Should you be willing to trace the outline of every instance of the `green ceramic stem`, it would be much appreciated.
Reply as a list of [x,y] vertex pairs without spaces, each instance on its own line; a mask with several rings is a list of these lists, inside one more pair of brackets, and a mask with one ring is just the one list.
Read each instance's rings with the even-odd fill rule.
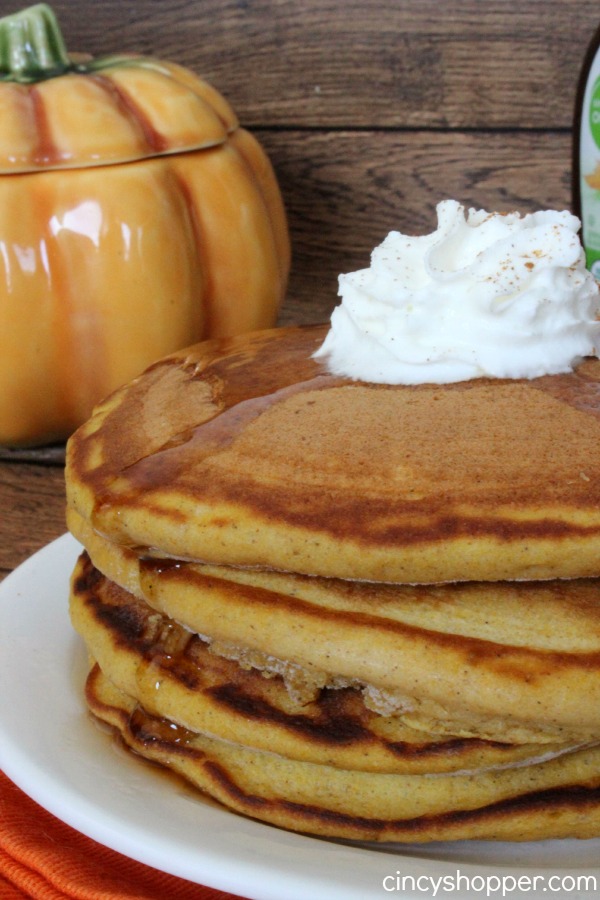
[[29,83],[50,78],[71,70],[73,66],[68,56],[58,22],[52,9],[43,3],[27,8],[19,12],[0,19],[0,80]]

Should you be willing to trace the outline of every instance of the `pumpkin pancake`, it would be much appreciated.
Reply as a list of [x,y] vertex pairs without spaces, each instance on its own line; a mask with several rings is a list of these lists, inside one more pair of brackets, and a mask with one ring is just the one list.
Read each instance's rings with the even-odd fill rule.
[[207,794],[235,811],[284,828],[325,836],[365,840],[416,842],[463,839],[518,840],[597,836],[600,827],[600,748],[588,748],[533,765],[471,773],[416,775],[363,772],[290,759],[191,731],[169,720],[151,715],[134,699],[115,687],[96,664],[87,679],[86,694],[91,711],[101,720],[112,726],[138,755],[165,766]]
[[163,360],[103,403],[69,442],[67,469],[68,505],[113,542],[158,555],[231,566],[254,567],[335,578],[408,583],[549,579],[600,576],[600,360],[587,359],[572,373],[525,380],[475,380],[444,385],[390,386],[334,378],[313,355],[325,337],[326,325],[282,329],[201,344]]
[[333,377],[315,357],[327,327],[284,328],[203,344],[163,359],[103,402],[68,442],[66,474],[69,528],[85,547],[71,581],[71,617],[95,662],[86,691],[89,708],[139,754],[167,766],[231,809],[295,831],[365,840],[537,839],[600,834],[600,360],[584,360],[573,373],[526,380],[477,380],[442,385],[390,386]]
[[[364,704],[360,684],[339,680],[315,679],[320,688],[311,697],[305,696],[310,685],[300,679],[305,670],[276,671],[278,661],[269,656],[259,668],[253,655],[241,652],[236,659],[223,657],[222,649],[155,611],[97,572],[86,557],[81,558],[75,573],[71,595],[71,616],[75,628],[83,636],[90,655],[115,686],[137,700],[149,714],[169,719],[186,728],[295,759],[349,769],[415,774],[472,771],[519,765],[556,756],[577,748],[568,744],[514,744],[427,734],[404,725],[401,717],[379,715]],[[285,688],[289,676],[295,691]]]
[[333,676],[354,680],[366,686],[370,705],[386,714],[400,714],[407,725],[435,733],[521,743],[561,743],[595,740],[600,734],[600,582],[594,579],[519,583],[467,583],[431,586],[380,585],[269,572],[143,559],[108,542],[82,527],[79,531],[96,566],[110,579],[193,633],[209,636],[212,640],[289,662],[301,670],[320,673],[321,685]]

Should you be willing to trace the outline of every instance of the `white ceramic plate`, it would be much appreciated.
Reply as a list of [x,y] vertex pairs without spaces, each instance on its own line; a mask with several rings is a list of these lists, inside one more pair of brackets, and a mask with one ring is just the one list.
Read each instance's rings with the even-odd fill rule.
[[[85,652],[70,626],[67,610],[68,579],[80,546],[67,534],[37,553],[0,584],[0,767],[24,791],[53,814],[86,835],[134,859],[189,880],[257,900],[379,900],[386,896],[403,898],[497,896],[597,895],[600,888],[600,841],[567,841],[509,845],[479,842],[412,846],[357,846],[299,836],[237,816],[194,794],[151,766],[117,749],[111,737],[94,725],[83,707],[82,688],[86,670]],[[584,876],[594,880],[581,885],[576,892],[577,879]]]

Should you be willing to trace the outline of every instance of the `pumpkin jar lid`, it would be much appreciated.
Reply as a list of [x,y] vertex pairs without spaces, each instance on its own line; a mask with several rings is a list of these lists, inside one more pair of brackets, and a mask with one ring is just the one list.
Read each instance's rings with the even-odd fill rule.
[[0,174],[115,164],[220,145],[239,124],[228,102],[211,86],[183,67],[144,56],[129,55],[89,58],[68,54],[54,12],[45,4],[39,4],[0,19]]

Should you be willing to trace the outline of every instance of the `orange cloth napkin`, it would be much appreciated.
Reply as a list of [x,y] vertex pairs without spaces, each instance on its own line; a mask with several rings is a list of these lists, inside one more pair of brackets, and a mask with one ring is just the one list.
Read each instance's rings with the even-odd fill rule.
[[21,900],[25,897],[43,900],[148,900],[236,900],[234,896],[211,888],[203,887],[153,869],[106,848],[74,830],[43,809],[18,789],[4,774],[0,771],[0,900]]

